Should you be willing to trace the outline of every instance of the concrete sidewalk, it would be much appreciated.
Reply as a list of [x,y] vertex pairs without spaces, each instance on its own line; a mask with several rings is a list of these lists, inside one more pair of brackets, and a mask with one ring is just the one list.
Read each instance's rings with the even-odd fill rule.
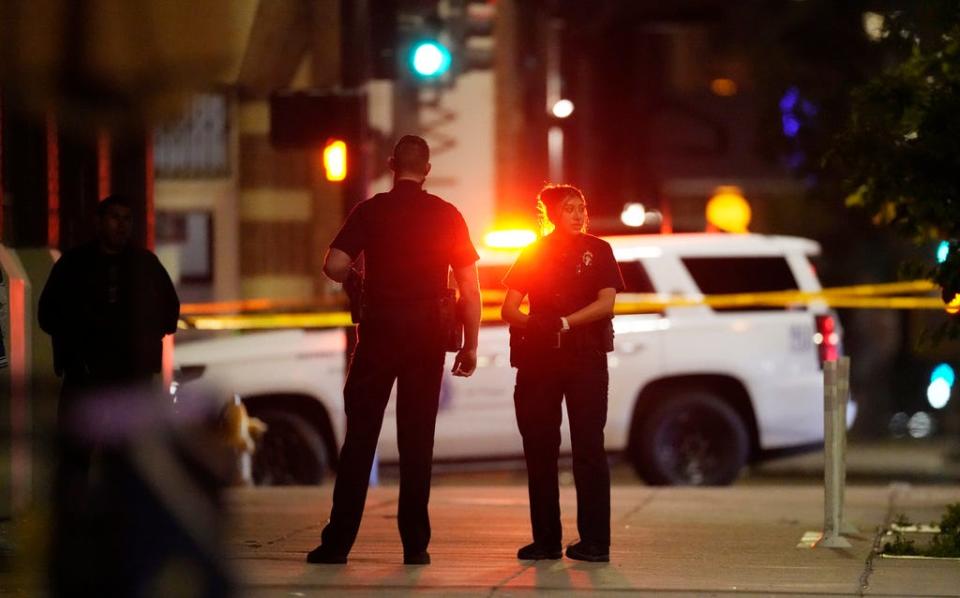
[[[601,591],[606,594],[691,595],[791,595],[960,596],[960,561],[892,560],[875,554],[881,528],[901,513],[918,522],[938,521],[945,504],[960,501],[959,486],[916,487],[903,484],[847,487],[847,519],[858,528],[850,549],[796,548],[805,532],[821,529],[823,493],[819,486],[664,489],[635,486],[613,487],[613,541],[610,564],[588,564],[565,559],[538,563],[517,561],[516,549],[530,540],[526,487],[436,487],[431,498],[433,565],[421,567],[403,566],[396,521],[397,487],[371,489],[359,538],[347,565],[307,565],[304,554],[315,546],[330,506],[331,487],[233,490],[228,497],[234,518],[230,536],[230,558],[246,596],[368,595],[394,596],[414,594],[507,596],[540,593],[571,595]],[[575,500],[572,488],[561,489],[566,543],[576,539]]]

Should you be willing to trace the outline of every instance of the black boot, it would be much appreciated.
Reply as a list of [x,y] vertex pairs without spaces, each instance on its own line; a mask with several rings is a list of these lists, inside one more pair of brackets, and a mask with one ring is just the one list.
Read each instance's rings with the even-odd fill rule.
[[581,541],[567,547],[566,552],[566,556],[571,559],[590,562],[609,562],[609,548],[587,542]]
[[562,558],[562,550],[559,546],[554,548],[543,547],[535,542],[518,549],[517,558],[521,560],[555,560]]
[[404,553],[404,565],[427,565],[431,563],[430,554],[425,550],[413,553]]
[[345,564],[347,561],[347,554],[334,551],[321,544],[307,554],[306,562],[313,564]]

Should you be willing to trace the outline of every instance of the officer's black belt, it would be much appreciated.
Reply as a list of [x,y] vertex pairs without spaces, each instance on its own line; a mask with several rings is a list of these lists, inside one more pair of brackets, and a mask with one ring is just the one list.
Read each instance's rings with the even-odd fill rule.
[[433,297],[429,298],[397,301],[369,301],[364,303],[364,317],[373,319],[392,318],[425,318],[429,316],[436,317],[442,301],[442,297]]

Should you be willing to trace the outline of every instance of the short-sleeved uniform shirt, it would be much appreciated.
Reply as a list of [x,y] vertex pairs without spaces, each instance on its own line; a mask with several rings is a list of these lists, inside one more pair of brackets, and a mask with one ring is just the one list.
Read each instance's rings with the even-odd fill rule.
[[[508,272],[502,283],[509,288],[530,297],[530,314],[568,315],[596,300],[598,292],[605,288],[612,288],[619,292],[626,288],[610,244],[597,237],[586,234],[564,237],[553,233],[526,247]],[[600,321],[595,327],[605,326],[607,321]]]
[[372,304],[393,304],[438,298],[447,287],[449,267],[460,268],[476,262],[479,257],[472,243],[463,217],[455,206],[423,190],[418,182],[399,179],[391,191],[378,194],[358,204],[350,213],[331,245],[355,258],[362,252],[364,256],[364,292],[366,300]]

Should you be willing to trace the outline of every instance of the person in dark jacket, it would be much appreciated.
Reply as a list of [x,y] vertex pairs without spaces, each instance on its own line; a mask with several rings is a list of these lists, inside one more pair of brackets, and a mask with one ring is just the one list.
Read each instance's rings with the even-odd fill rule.
[[100,202],[97,208],[97,235],[95,240],[66,252],[55,264],[40,297],[38,313],[39,326],[53,338],[55,372],[63,379],[60,410],[61,417],[69,410],[74,400],[88,389],[144,383],[161,370],[162,336],[175,333],[179,315],[179,300],[171,280],[155,255],[148,250],[131,246],[132,211],[129,199],[114,194]]
[[90,472],[95,453],[103,467],[112,471],[114,462],[122,461],[115,447],[104,446],[104,439],[138,409],[138,401],[155,399],[162,358],[162,337],[176,331],[180,306],[176,291],[166,271],[152,252],[131,245],[132,211],[129,199],[113,194],[97,204],[96,239],[64,253],[53,267],[39,299],[38,318],[40,327],[52,337],[55,371],[62,379],[57,418],[57,462],[53,484],[53,505],[54,551],[51,567],[55,577],[53,591],[56,596],[68,591],[66,579],[74,579],[83,560],[68,541],[83,530],[89,519],[88,510],[92,505]]
[[[561,440],[562,403],[565,398],[570,428],[580,541],[567,547],[567,558],[596,562],[609,561],[610,527],[610,480],[603,433],[607,413],[608,385],[607,353],[613,349],[612,317],[616,293],[625,287],[610,244],[585,232],[587,221],[586,203],[581,190],[569,185],[547,185],[538,196],[538,206],[543,222],[555,225],[555,230],[524,249],[503,281],[507,289],[501,317],[511,325],[511,363],[517,367],[514,401],[527,466],[533,543],[518,549],[519,560],[559,559],[562,555],[558,478],[558,459]],[[521,301],[529,295],[529,315],[520,311]]]

